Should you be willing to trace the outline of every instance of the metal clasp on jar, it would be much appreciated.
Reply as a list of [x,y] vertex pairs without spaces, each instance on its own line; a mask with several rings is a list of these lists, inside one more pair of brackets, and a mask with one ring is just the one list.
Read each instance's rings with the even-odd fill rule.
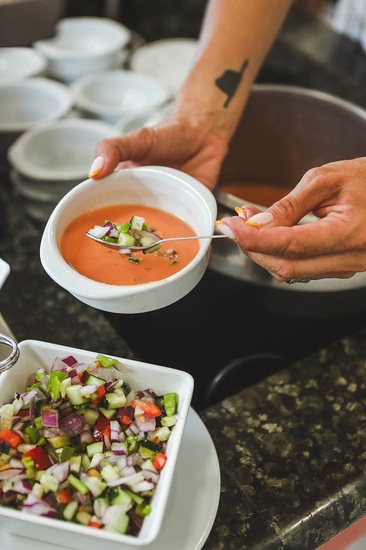
[[11,368],[17,361],[19,357],[20,353],[17,342],[12,338],[0,332],[0,346],[4,345],[10,347],[11,349],[10,353],[3,359],[0,360],[0,373],[1,373]]

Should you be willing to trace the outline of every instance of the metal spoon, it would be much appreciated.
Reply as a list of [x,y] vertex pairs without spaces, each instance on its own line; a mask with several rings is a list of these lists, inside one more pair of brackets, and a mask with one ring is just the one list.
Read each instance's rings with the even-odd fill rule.
[[147,246],[131,246],[127,247],[117,243],[111,242],[106,241],[96,237],[88,232],[86,232],[85,235],[100,244],[108,247],[121,250],[132,251],[140,251],[145,252],[152,248],[156,247],[158,245],[168,242],[187,240],[202,239],[207,239],[222,238],[227,235],[219,234],[204,236],[177,237],[161,239],[155,241],[151,244]]

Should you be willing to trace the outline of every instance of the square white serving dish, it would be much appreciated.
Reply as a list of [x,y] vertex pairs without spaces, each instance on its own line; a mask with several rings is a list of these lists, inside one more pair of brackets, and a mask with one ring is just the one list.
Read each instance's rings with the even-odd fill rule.
[[[175,369],[117,357],[127,371],[123,379],[136,389],[152,388],[160,394],[175,391],[178,395],[178,420],[168,441],[167,450],[168,461],[161,473],[160,479],[151,502],[152,511],[145,519],[141,530],[138,536],[114,533],[60,520],[28,514],[0,505],[0,528],[14,534],[23,534],[29,538],[55,544],[60,540],[65,546],[78,550],[88,550],[95,545],[100,545],[103,550],[119,550],[123,547],[135,547],[148,545],[157,537],[163,522],[180,446],[190,406],[194,384],[192,376],[188,373]],[[72,355],[80,362],[92,362],[98,353],[109,355],[104,349],[95,352],[34,340],[27,340],[19,343],[20,357],[16,365],[0,376],[0,405],[12,401],[15,392],[25,391],[27,376],[41,367],[49,370],[55,358]]]

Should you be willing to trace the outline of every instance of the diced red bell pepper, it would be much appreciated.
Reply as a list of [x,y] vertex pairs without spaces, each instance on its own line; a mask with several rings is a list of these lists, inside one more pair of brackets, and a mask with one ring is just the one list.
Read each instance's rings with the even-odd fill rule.
[[0,431],[0,440],[4,441],[10,445],[11,447],[16,448],[21,442],[22,444],[22,439],[18,434],[7,428],[6,428]]
[[35,447],[25,452],[23,456],[28,456],[34,460],[37,470],[44,470],[48,468],[53,464],[49,456],[42,447],[38,446]]
[[102,440],[106,435],[110,440],[111,434],[110,421],[108,418],[100,416],[97,421],[94,427],[93,432],[93,436],[94,440]]
[[148,416],[152,417],[156,417],[161,416],[162,413],[161,410],[155,403],[146,401],[136,398],[135,398],[130,403],[132,407],[136,409],[137,408],[142,411],[142,412]]
[[166,463],[167,459],[167,455],[161,452],[157,452],[153,461],[153,466],[158,470],[162,470]]

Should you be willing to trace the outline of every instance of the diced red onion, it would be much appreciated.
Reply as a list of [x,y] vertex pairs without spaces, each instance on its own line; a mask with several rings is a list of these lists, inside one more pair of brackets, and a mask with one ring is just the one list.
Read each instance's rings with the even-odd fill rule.
[[59,414],[57,410],[53,410],[43,409],[41,413],[41,421],[43,426],[46,427],[58,427],[58,420]]
[[127,455],[127,449],[126,445],[122,442],[117,442],[113,441],[111,445],[111,450],[114,454],[119,455]]
[[140,416],[135,416],[135,423],[137,427],[141,431],[145,432],[154,431],[156,426],[156,421],[155,417],[151,417],[144,415],[138,415]]
[[0,473],[0,480],[13,478],[12,477],[17,475],[22,472],[22,469],[20,468],[8,468],[4,470],[1,470]]
[[151,470],[145,469],[142,470],[145,480],[150,481],[155,484],[157,484],[159,479],[159,473]]
[[154,489],[155,488],[155,484],[149,481],[145,480],[138,483],[132,485],[134,493],[135,492],[139,492],[150,491]]
[[118,478],[118,479],[107,482],[106,486],[112,487],[120,485],[125,484],[131,487],[140,482],[144,480],[143,475],[141,472],[136,473],[136,471],[134,474],[127,476]]
[[26,513],[28,513],[40,516],[44,516],[54,518],[58,515],[56,510],[47,504],[43,501],[39,499],[32,493],[29,493],[24,503],[22,510]]
[[71,436],[80,434],[84,429],[84,420],[82,416],[76,413],[72,413],[62,418],[59,422],[59,426],[65,434]]
[[59,462],[54,464],[49,470],[60,483],[66,481],[70,472],[70,464],[69,460],[64,462]]

